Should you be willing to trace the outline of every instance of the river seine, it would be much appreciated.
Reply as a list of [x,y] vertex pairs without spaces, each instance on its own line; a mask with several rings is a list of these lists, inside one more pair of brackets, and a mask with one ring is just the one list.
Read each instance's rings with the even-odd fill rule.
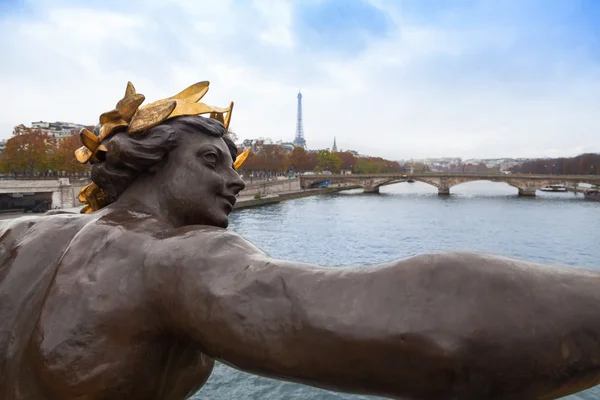
[[[600,202],[584,201],[582,194],[538,192],[537,198],[517,197],[517,189],[503,183],[473,182],[451,188],[452,196],[438,197],[436,188],[417,182],[396,184],[382,188],[380,194],[365,194],[355,191],[297,199],[263,207],[238,210],[230,216],[230,227],[274,257],[325,265],[335,268],[384,262],[421,253],[443,250],[466,250],[490,252],[544,263],[600,269]],[[249,375],[219,364],[203,389],[193,399],[238,399],[367,400],[375,397],[341,394]],[[572,400],[590,400],[600,398],[600,386],[565,399]]]

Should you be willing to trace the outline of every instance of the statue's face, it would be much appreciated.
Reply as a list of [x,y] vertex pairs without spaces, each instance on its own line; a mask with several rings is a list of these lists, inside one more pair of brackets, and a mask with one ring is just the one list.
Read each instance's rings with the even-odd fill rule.
[[157,172],[161,205],[169,214],[170,219],[178,226],[199,224],[216,226],[226,228],[228,224],[228,215],[232,210],[236,200],[236,195],[246,186],[233,167],[233,160],[228,148],[223,139],[206,135],[201,133],[191,133],[183,132],[181,136],[177,148],[170,152],[165,166]]

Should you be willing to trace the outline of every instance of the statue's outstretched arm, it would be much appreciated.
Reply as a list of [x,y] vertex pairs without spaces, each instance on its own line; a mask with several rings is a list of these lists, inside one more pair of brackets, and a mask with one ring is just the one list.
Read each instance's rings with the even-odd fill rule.
[[421,256],[384,265],[356,268],[325,268],[273,259],[234,233],[209,228],[165,239],[153,247],[152,253],[159,261],[161,286],[156,286],[167,324],[185,340],[192,340],[210,356],[245,371],[335,390],[412,399],[471,399],[558,398],[600,383],[600,279],[595,272],[545,267],[504,258],[469,254],[442,254]]

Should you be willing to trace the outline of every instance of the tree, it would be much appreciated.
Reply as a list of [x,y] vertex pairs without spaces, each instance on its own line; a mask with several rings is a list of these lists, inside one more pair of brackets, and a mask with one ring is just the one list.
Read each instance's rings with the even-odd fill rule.
[[339,157],[341,161],[340,168],[346,170],[353,170],[353,169],[357,162],[357,158],[352,152],[347,151],[343,152],[333,153]]
[[267,174],[274,172],[283,172],[286,170],[288,163],[286,150],[282,147],[278,145],[268,144],[264,144],[259,147],[257,145],[256,152],[251,153],[244,163],[240,170],[241,173],[254,172],[259,172]]
[[327,149],[323,150],[318,150],[317,158],[318,160],[318,167],[322,170],[328,170],[332,172],[339,172],[341,163],[341,159],[337,155],[336,153],[332,153]]
[[378,173],[379,171],[379,166],[369,158],[363,157],[357,158],[357,162],[355,166],[355,173],[363,174],[367,174]]
[[267,144],[262,147],[259,156],[264,158],[264,162],[266,167],[265,169],[278,172],[284,172],[286,167],[287,152],[282,146],[273,144]]
[[78,162],[74,155],[75,150],[82,146],[81,144],[79,135],[74,135],[61,140],[58,144],[51,157],[51,166],[54,171],[70,173],[76,173],[87,172],[91,169],[89,164],[82,164]]
[[50,169],[50,156],[52,153],[52,145],[48,135],[37,129],[28,128],[23,125],[19,125],[14,128],[12,137],[7,140],[5,151],[2,157],[2,168],[4,171],[30,175],[46,172]]
[[251,151],[239,170],[240,174],[244,174],[258,169],[257,166],[257,158],[256,154]]
[[[387,160],[379,157],[358,157],[355,166],[355,173],[387,173],[400,172],[401,168],[398,162],[394,161]],[[417,171],[421,172],[422,168]],[[409,169],[410,167],[408,164],[407,166]],[[417,169],[415,165],[415,172]]]
[[307,152],[301,147],[296,146],[293,150],[288,157],[288,167],[292,168],[296,171],[300,172],[311,171],[315,166],[311,167],[311,161],[309,156]]
[[307,155],[308,162],[306,167],[306,171],[313,171],[317,169],[318,163],[318,154],[315,152],[308,152]]
[[527,161],[510,169],[511,172],[516,173],[549,174],[562,174],[577,175],[600,174],[600,154],[592,153],[587,153],[575,157],[569,158],[535,159]]

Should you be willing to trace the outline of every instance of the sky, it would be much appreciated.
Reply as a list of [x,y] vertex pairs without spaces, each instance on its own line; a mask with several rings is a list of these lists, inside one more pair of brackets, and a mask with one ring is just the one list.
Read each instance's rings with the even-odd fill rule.
[[195,82],[207,80],[212,84],[203,102],[223,107],[235,101],[231,127],[241,139],[261,137],[287,141],[295,139],[297,92],[303,93],[304,133],[309,149],[330,148],[335,135],[338,148],[395,160],[431,157],[456,157],[469,158],[573,156],[585,152],[600,152],[600,1],[596,0],[248,0],[81,0],[0,0],[0,139],[10,138],[13,126],[42,120],[96,124],[101,113],[111,110],[123,95],[128,80],[149,102],[171,96]]

